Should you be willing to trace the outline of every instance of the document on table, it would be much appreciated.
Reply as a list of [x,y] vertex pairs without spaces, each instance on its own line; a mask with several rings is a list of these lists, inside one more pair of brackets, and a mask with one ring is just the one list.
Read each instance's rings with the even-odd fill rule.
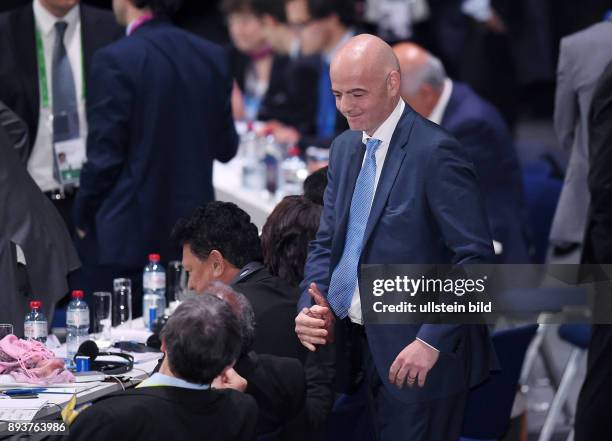
[[42,409],[47,404],[48,400],[31,398],[27,399],[11,399],[7,398],[5,399],[0,399],[0,421],[26,421],[28,422],[32,420],[41,408]]

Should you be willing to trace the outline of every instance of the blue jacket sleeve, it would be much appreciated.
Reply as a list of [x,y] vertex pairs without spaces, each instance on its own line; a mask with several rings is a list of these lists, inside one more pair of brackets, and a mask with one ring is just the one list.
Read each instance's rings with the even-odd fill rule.
[[[426,194],[431,211],[441,231],[446,244],[453,252],[452,264],[485,263],[493,257],[492,241],[484,208],[473,166],[466,151],[456,141],[445,141],[434,149],[428,161],[427,168]],[[442,352],[453,352],[462,333],[461,325],[433,325],[423,324],[416,336]]]
[[220,51],[219,58],[224,60],[224,63],[219,63],[216,67],[220,69],[221,75],[219,79],[219,86],[221,90],[214,95],[218,101],[215,107],[220,112],[219,117],[220,124],[218,133],[214,136],[220,141],[212,144],[215,149],[214,154],[215,159],[221,162],[225,163],[231,160],[237,153],[239,141],[235,128],[231,105],[231,100],[233,80],[229,70],[229,61],[224,51]]
[[310,295],[308,293],[308,287],[312,282],[316,283],[320,291],[326,296],[329,284],[330,274],[330,267],[331,249],[336,222],[335,215],[335,206],[337,187],[337,178],[335,175],[334,158],[334,145],[332,145],[330,152],[330,158],[328,168],[328,182],[323,197],[324,207],[321,215],[319,228],[316,236],[309,246],[308,255],[304,271],[304,279],[300,286],[302,293],[298,303],[298,311],[305,307],[309,307],[312,303]]
[[121,170],[127,160],[127,147],[129,139],[129,125],[135,87],[129,83],[129,79],[120,68],[114,56],[108,51],[101,50],[94,54],[90,70],[87,105],[88,127],[87,150],[87,160],[82,169],[80,180],[80,188],[75,200],[74,211],[74,220],[77,227],[87,231],[93,227],[96,213],[105,196],[112,189]]

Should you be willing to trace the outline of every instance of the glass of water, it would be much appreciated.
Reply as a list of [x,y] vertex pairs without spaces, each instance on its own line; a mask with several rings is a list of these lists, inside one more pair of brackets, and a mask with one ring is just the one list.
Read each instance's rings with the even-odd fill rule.
[[101,348],[106,348],[111,346],[112,311],[112,298],[110,292],[96,292],[93,294],[94,300],[94,331],[97,345]]
[[169,303],[182,300],[182,294],[184,287],[182,278],[184,270],[180,261],[172,261],[168,263],[167,276],[166,278],[167,282],[166,296]]
[[13,325],[11,324],[0,324],[0,339],[1,339],[8,335],[13,334]]

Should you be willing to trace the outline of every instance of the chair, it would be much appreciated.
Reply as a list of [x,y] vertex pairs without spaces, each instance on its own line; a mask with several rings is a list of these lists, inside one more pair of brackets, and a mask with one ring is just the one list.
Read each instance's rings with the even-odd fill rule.
[[518,388],[521,371],[525,354],[530,343],[536,332],[538,326],[534,324],[495,332],[493,336],[493,342],[501,367],[501,371],[494,373],[482,384],[473,389],[469,395],[464,418],[461,441],[492,441],[501,439],[508,430],[512,408]]
[[557,204],[563,184],[562,180],[554,177],[553,169],[549,163],[543,160],[538,160],[524,166],[522,175],[526,201],[528,209],[529,224],[533,240],[533,244],[535,249],[534,257],[534,263],[544,263],[546,256],[550,231]]
[[[547,415],[539,437],[539,441],[549,441],[554,434],[554,430],[563,407],[566,402],[570,388],[574,382],[576,373],[586,354],[591,337],[591,326],[586,324],[564,324],[559,327],[558,336],[564,341],[574,347],[571,353],[558,388],[555,394]],[[568,440],[573,438],[573,431],[568,435]]]

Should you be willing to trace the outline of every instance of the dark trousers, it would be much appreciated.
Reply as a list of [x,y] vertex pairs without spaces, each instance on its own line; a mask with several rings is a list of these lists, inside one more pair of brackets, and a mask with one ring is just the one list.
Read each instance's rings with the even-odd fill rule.
[[85,291],[85,300],[89,305],[91,314],[93,314],[93,292],[108,292],[113,293],[113,280],[117,278],[128,278],[131,280],[132,304],[132,318],[142,316],[142,275],[144,267],[132,267],[121,265],[110,265],[98,263],[98,251],[96,234],[95,230],[91,230],[84,239],[76,238],[75,241],[77,250],[82,263],[82,267],[71,274],[71,287]]
[[[51,191],[44,193],[54,206],[62,218],[66,226],[68,232],[74,242],[76,238],[76,231],[72,219],[72,208],[74,203],[75,191],[69,191],[60,197],[58,191]],[[75,279],[74,270],[68,277],[69,291],[57,304],[58,309],[66,306],[71,299],[70,292],[76,289],[81,289],[78,285],[78,279]]]
[[76,193],[76,190],[70,190],[65,192],[63,196],[59,196],[59,192],[55,191],[51,192],[45,192],[45,194],[51,201],[63,219],[68,231],[70,235],[74,238],[76,233],[72,218],[72,210]]
[[[464,413],[467,401],[467,391],[436,400],[408,404],[395,398],[383,383],[377,370],[364,332],[356,332],[357,336],[361,341],[363,371],[368,391],[368,402],[374,427],[376,441],[456,441],[460,439]],[[358,324],[353,326],[359,328]]]

